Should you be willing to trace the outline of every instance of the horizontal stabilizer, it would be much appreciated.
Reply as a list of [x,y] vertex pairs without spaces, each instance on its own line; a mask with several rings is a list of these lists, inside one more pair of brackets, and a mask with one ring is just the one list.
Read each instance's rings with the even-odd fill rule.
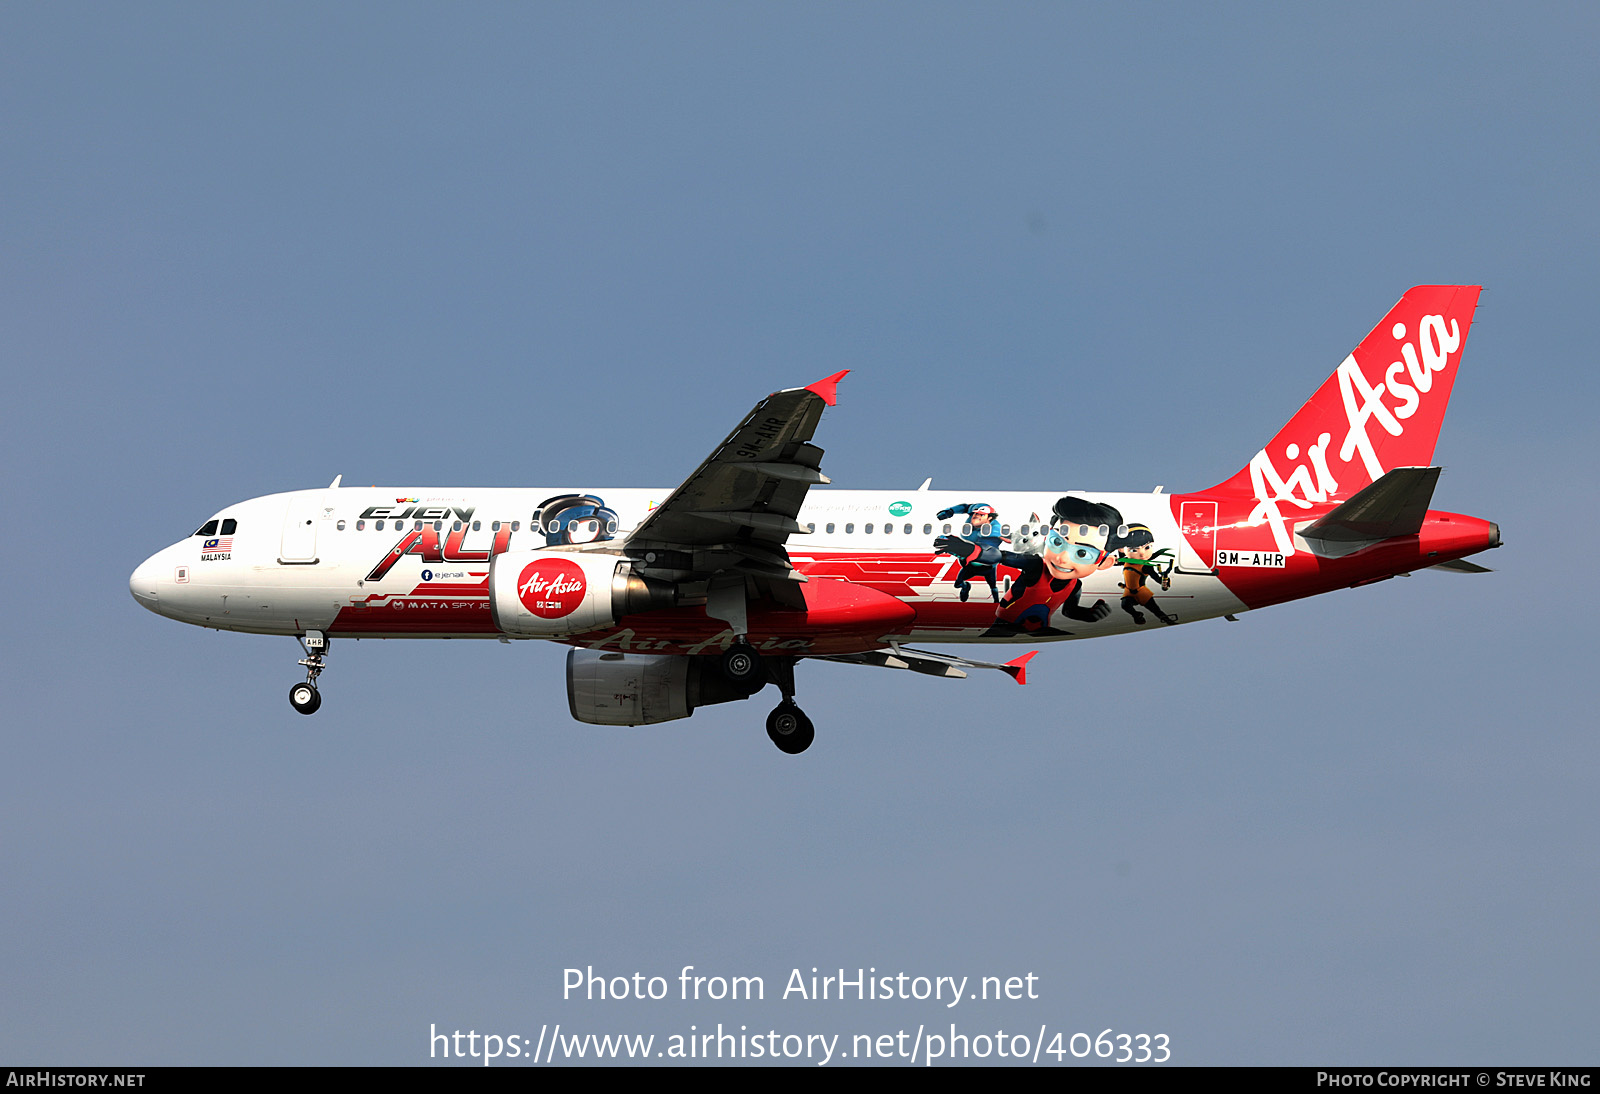
[[1486,573],[1493,572],[1492,568],[1485,567],[1464,559],[1456,559],[1437,564],[1427,568],[1462,573]]
[[1339,558],[1391,538],[1418,534],[1427,513],[1440,471],[1440,467],[1401,467],[1387,472],[1319,519],[1298,529],[1298,534],[1318,557]]

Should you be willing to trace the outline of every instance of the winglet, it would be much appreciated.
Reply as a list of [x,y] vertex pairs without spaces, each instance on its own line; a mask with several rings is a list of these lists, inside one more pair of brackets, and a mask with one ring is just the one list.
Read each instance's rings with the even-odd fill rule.
[[1004,664],[1001,668],[1013,677],[1019,685],[1026,685],[1026,665],[1039,651],[1031,650],[1026,653]]
[[823,399],[828,406],[836,406],[836,392],[838,384],[851,370],[846,369],[806,387],[805,390],[810,391]]

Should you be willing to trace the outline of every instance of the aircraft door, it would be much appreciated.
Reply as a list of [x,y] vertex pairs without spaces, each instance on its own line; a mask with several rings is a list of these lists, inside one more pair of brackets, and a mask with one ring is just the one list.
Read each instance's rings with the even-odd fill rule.
[[1177,563],[1178,572],[1214,574],[1216,539],[1217,503],[1213,501],[1185,501],[1180,503],[1179,524],[1181,534]]
[[320,492],[293,495],[286,511],[278,560],[282,564],[310,565],[318,563],[317,547],[317,528],[322,509]]

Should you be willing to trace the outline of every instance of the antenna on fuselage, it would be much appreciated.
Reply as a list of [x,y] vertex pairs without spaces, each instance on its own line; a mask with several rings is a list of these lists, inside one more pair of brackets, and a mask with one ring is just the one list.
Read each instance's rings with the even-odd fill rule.
[[330,484],[329,489],[335,489],[339,488],[342,478],[342,473],[335,476],[335,478]]

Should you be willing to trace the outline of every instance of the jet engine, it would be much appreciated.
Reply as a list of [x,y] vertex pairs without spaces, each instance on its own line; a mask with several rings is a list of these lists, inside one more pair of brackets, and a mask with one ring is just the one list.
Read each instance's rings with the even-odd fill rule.
[[501,553],[492,560],[489,577],[491,618],[499,632],[510,636],[551,638],[581,634],[610,626],[625,615],[673,605],[676,599],[673,585],[636,575],[629,560],[609,554],[537,550]]
[[567,690],[572,717],[587,724],[634,726],[686,718],[698,707],[747,698],[752,692],[729,681],[720,671],[716,657],[702,656],[625,654],[620,652],[573,649],[567,657]]

